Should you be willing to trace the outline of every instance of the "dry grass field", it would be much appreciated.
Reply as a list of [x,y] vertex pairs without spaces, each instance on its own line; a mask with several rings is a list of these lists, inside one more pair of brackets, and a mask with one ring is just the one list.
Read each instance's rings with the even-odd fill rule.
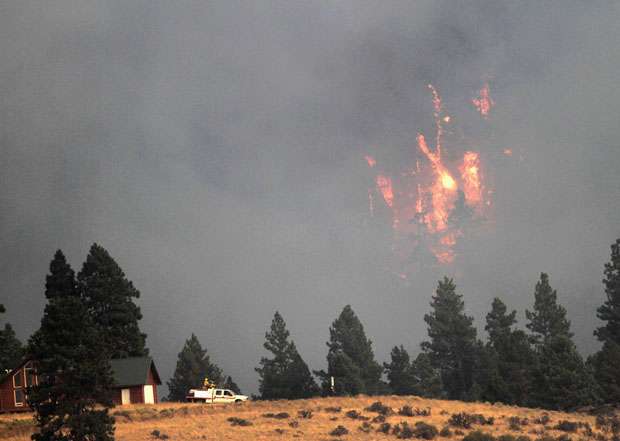
[[[121,441],[194,440],[380,440],[412,438],[459,441],[470,432],[481,430],[494,436],[513,435],[497,441],[527,441],[526,437],[533,441],[587,441],[613,441],[611,426],[603,427],[596,417],[587,414],[554,412],[483,403],[468,403],[396,396],[368,397],[363,396],[351,398],[324,398],[294,401],[250,402],[233,405],[214,405],[179,403],[166,403],[117,407],[110,411],[116,418],[116,439]],[[32,433],[32,414],[9,414],[0,416],[0,441],[27,441]],[[438,433],[434,434],[433,429],[423,425],[416,426],[420,421],[436,427]],[[339,426],[344,427],[348,433],[340,434],[333,432]],[[378,400],[386,407],[374,406],[374,411],[368,408]],[[407,415],[398,414],[403,407]],[[401,433],[393,432],[396,425]],[[463,412],[470,414],[457,416]]]

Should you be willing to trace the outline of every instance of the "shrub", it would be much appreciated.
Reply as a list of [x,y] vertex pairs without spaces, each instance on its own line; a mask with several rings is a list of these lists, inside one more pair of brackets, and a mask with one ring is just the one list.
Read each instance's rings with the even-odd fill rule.
[[369,418],[362,415],[357,411],[355,410],[349,410],[351,411],[347,411],[345,415],[349,418],[359,420],[368,420]]
[[326,407],[324,410],[329,413],[340,413],[342,409],[340,408],[342,407]]
[[451,437],[453,434],[449,427],[448,426],[444,426],[439,433],[440,436],[443,437]]
[[534,423],[536,424],[547,425],[551,420],[548,414],[547,413],[543,413],[541,416],[534,419]]
[[262,415],[265,418],[284,419],[286,419],[290,417],[290,416],[288,413],[284,412],[273,414],[275,413],[266,413]]
[[554,428],[554,429],[567,432],[576,432],[580,425],[579,423],[565,420],[561,420]]
[[298,411],[298,417],[304,419],[311,419],[313,415],[313,414],[312,410],[307,409],[303,409]]
[[299,422],[297,420],[293,420],[288,423],[288,424],[291,428],[295,428],[299,427]]
[[390,423],[384,422],[378,427],[377,432],[388,434],[390,431],[391,427]]
[[508,421],[510,430],[517,431],[521,430],[521,426],[525,426],[529,424],[529,420],[527,418],[523,418],[523,419],[517,416],[511,416]]
[[557,441],[572,441],[570,437],[566,434],[561,434],[563,435],[558,436],[556,440]]
[[516,437],[513,435],[509,434],[505,434],[500,436],[497,438],[497,441],[516,441]]
[[534,440],[537,441],[555,441],[555,440],[552,436],[548,435],[544,435]]
[[169,437],[167,434],[163,433],[162,433],[158,430],[154,430],[150,433],[152,437],[157,439],[164,440],[168,439]]
[[348,434],[349,432],[344,426],[340,425],[335,428],[329,433],[332,436],[342,436]]
[[525,435],[521,435],[516,438],[516,441],[531,441],[531,438]]
[[430,407],[425,409],[413,408],[411,406],[405,405],[403,407],[399,409],[398,414],[402,416],[406,416],[410,417],[415,416],[430,416],[431,414],[431,409]]
[[226,420],[231,423],[231,426],[251,426],[252,422],[249,421],[241,418],[235,417],[230,417]]
[[438,430],[435,426],[428,424],[424,422],[416,422],[414,432],[416,438],[419,438],[427,440],[431,440],[435,438],[438,434]]
[[385,416],[380,414],[380,415],[375,416],[372,420],[373,423],[381,423],[385,422],[386,418]]
[[495,437],[491,434],[477,430],[471,432],[463,438],[463,441],[495,441]]
[[620,418],[616,415],[607,415],[609,416],[601,415],[597,415],[595,425],[595,426],[604,432],[609,433],[616,434],[620,433]]
[[393,410],[389,407],[385,405],[384,405],[379,401],[373,403],[368,407],[364,410],[371,412],[376,412],[380,414],[381,415],[389,415],[393,414]]
[[363,422],[361,426],[358,427],[358,430],[365,433],[369,433],[371,431],[372,427],[372,426],[369,422],[365,421],[366,422]]
[[403,416],[412,417],[414,416],[414,412],[412,407],[407,405],[404,405],[403,407],[399,409],[398,414],[399,415]]
[[453,414],[449,420],[449,424],[455,427],[459,427],[467,429],[471,428],[472,424],[489,425],[494,425],[494,418],[492,417],[485,418],[482,414],[470,414],[463,412],[457,414]]
[[282,435],[286,432],[285,430],[280,428],[276,428],[274,431],[280,435]]
[[402,422],[394,427],[392,433],[399,439],[412,439],[415,435],[414,429],[406,422]]

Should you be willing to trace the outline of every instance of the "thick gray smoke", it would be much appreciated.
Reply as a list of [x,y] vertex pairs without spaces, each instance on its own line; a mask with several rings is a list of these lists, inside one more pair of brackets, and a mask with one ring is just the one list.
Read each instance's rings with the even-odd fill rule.
[[[425,335],[423,317],[438,277],[452,275],[479,327],[495,295],[521,311],[532,304],[533,288],[540,271],[546,271],[569,312],[580,349],[587,354],[594,349],[595,308],[602,302],[602,268],[613,240],[620,236],[620,44],[620,9],[617,2],[555,1],[542,2],[474,1],[361,2],[357,1],[289,2],[121,0],[59,1],[9,0],[0,4],[0,299],[22,340],[37,327],[42,313],[44,277],[55,249],[63,249],[77,271],[94,240],[107,248],[142,292],[143,327],[163,377],[169,378],[182,343],[193,331],[207,347],[214,360],[248,392],[257,391],[256,365],[262,353],[263,336],[277,308],[282,313],[302,355],[314,370],[323,367],[329,325],[345,304],[352,304],[373,340],[378,360],[386,360],[392,346],[401,343],[414,352]],[[469,132],[480,150],[495,190],[492,223],[464,243],[454,266],[440,267],[428,262],[406,284],[390,272],[390,229],[368,227],[367,191],[371,177],[362,156],[372,147],[381,162],[394,170],[414,152],[416,133],[433,129],[428,82],[437,86],[453,115],[465,115],[467,102],[486,78],[497,106],[488,125]],[[500,154],[506,147],[516,152],[511,162]]]

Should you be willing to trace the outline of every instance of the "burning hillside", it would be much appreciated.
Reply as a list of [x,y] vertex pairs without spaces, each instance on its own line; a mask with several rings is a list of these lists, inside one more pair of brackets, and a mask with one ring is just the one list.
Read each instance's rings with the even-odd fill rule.
[[[375,175],[375,187],[368,190],[370,215],[374,216],[377,202],[381,201],[389,208],[394,236],[393,251],[405,261],[415,260],[415,256],[430,251],[439,264],[453,263],[456,255],[455,246],[458,240],[466,234],[469,225],[483,221],[487,216],[491,203],[490,199],[492,192],[487,186],[481,154],[472,146],[468,146],[463,139],[444,145],[446,133],[454,133],[453,119],[444,108],[439,94],[434,86],[429,85],[432,101],[435,126],[432,141],[429,134],[417,133],[416,148],[412,153],[410,162],[395,173],[387,173],[372,155],[365,156],[368,165]],[[486,83],[472,103],[482,118],[487,119],[494,104],[490,97],[489,87]],[[399,270],[401,277],[406,278],[408,272]]]

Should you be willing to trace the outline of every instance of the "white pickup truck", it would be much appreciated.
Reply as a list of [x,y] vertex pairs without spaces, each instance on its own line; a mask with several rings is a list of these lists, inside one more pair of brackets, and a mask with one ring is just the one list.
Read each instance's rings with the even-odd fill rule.
[[228,389],[223,389],[211,388],[209,389],[191,389],[186,397],[187,401],[191,402],[214,403],[237,403],[247,401],[248,397],[244,395],[239,395]]

